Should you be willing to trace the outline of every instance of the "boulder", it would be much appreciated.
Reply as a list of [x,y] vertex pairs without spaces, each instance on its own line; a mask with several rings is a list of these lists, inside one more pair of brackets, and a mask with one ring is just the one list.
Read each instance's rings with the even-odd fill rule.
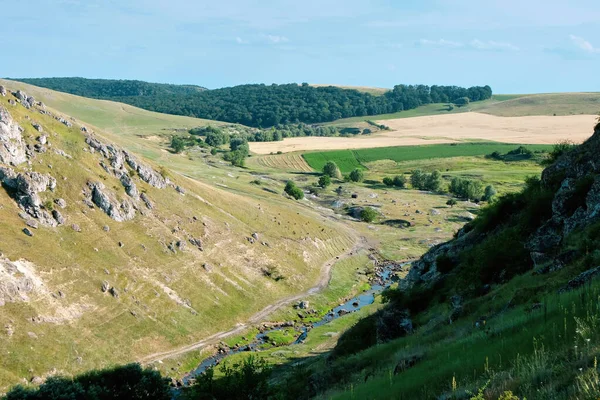
[[57,210],[53,210],[52,213],[53,218],[56,220],[59,225],[63,225],[65,223],[65,219],[61,213]]
[[0,86],[0,95],[4,97],[6,96],[7,92],[5,87],[1,85]]
[[101,291],[104,293],[108,291],[110,287],[110,285],[108,281],[103,281],[101,287]]
[[30,237],[33,237],[34,235],[32,231],[28,228],[24,228],[23,231],[23,233]]
[[201,251],[203,251],[203,246],[201,240],[197,238],[189,238],[189,240],[190,244],[196,247]]
[[127,173],[125,173],[121,176],[120,180],[125,189],[126,193],[131,197],[136,200],[139,199],[140,196],[136,185],[131,178]]
[[[32,125],[37,131],[41,133],[42,131],[43,133],[43,127],[38,123],[33,123]],[[39,141],[39,138],[38,139]]]
[[82,230],[79,225],[75,224],[72,224],[71,228],[76,232],[82,232]]
[[66,208],[67,204],[65,200],[61,198],[58,198],[54,200],[54,202],[55,204],[62,209]]
[[149,210],[152,210],[154,207],[153,203],[151,201],[145,193],[141,193],[140,197],[141,199]]
[[109,217],[118,222],[128,221],[135,217],[135,210],[132,204],[127,200],[123,200],[120,204],[101,182],[96,182],[94,183],[88,183],[91,190],[91,199],[93,203],[106,213]]
[[176,186],[175,190],[179,193],[183,195],[186,193],[186,190],[180,186]]
[[42,145],[46,145],[47,143],[47,135],[40,135],[37,139],[38,142]]
[[21,128],[13,119],[9,112],[4,107],[0,107],[0,163],[15,165],[21,164],[27,161],[26,150],[24,142],[21,133]]

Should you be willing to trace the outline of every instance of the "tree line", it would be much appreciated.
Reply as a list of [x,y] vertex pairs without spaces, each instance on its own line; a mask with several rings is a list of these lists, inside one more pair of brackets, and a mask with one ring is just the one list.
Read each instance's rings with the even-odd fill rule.
[[254,127],[267,127],[300,123],[310,124],[328,122],[343,118],[384,114],[413,109],[422,105],[433,103],[450,103],[456,101],[462,104],[467,100],[471,102],[489,99],[492,95],[492,89],[488,86],[476,86],[468,88],[455,86],[397,85],[391,90],[382,95],[378,96],[352,89],[344,89],[337,87],[314,87],[307,84],[250,84],[212,90],[203,90],[199,87],[157,84],[136,81],[88,80],[81,78],[43,78],[41,79],[19,79],[24,82],[60,91],[88,97],[119,101],[152,111],[236,123]]

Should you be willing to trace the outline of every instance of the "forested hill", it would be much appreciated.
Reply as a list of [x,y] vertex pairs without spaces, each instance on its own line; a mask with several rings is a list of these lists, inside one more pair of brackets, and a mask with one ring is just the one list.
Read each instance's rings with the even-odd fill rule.
[[413,109],[424,104],[453,102],[462,106],[471,101],[490,99],[493,90],[488,86],[464,88],[455,86],[399,85],[380,96],[376,96],[355,90],[336,87],[313,87],[305,83],[301,85],[293,84],[276,85],[252,84],[212,90],[202,90],[198,87],[154,84],[132,81],[88,80],[80,78],[50,78],[46,79],[17,79],[22,82],[82,96],[118,101],[153,111],[223,121],[257,127],[267,127],[281,124],[298,123],[321,123],[349,117],[384,114]]
[[13,79],[19,81],[37,86],[90,98],[105,99],[110,100],[123,97],[156,97],[168,95],[184,95],[196,93],[206,90],[206,88],[194,85],[180,85],[155,83],[133,80],[86,79],[86,78],[71,77],[73,78],[41,78]]

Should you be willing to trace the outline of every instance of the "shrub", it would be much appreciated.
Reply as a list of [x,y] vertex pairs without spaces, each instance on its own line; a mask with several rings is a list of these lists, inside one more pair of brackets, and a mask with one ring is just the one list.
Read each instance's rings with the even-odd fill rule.
[[332,178],[340,179],[342,175],[336,163],[332,161],[328,161],[323,168],[323,173],[328,176]]
[[421,189],[425,186],[426,178],[426,174],[421,170],[417,169],[412,172],[411,179],[411,184],[413,188],[417,189]]
[[288,181],[284,189],[287,194],[297,200],[300,200],[304,198],[304,193],[301,189],[297,187],[293,181]]
[[365,207],[360,213],[360,219],[365,222],[369,223],[373,221],[374,221],[377,216],[377,211],[370,207]]
[[403,188],[406,186],[407,180],[405,176],[403,175],[398,175],[393,178],[393,184],[394,186],[399,188]]
[[272,369],[264,359],[258,359],[251,355],[240,362],[232,364],[226,361],[221,365],[220,370],[223,376],[219,378],[215,378],[213,368],[208,369],[204,374],[198,376],[194,385],[183,390],[185,399],[228,399],[235,400],[258,399],[268,399],[273,393],[268,381],[272,373]]
[[215,155],[217,154],[217,149],[215,148],[211,148],[210,153],[210,154],[214,156]]
[[451,207],[455,206],[457,203],[458,202],[454,199],[450,199],[446,202],[446,206],[447,205]]
[[362,182],[364,179],[364,172],[360,169],[356,168],[358,169],[354,169],[350,174],[349,177],[352,182]]
[[456,266],[454,261],[447,255],[446,254],[442,254],[436,258],[436,264],[437,270],[441,273],[447,273],[449,272]]
[[390,187],[394,186],[394,182],[393,178],[388,177],[384,177],[382,181],[384,185]]
[[185,142],[181,137],[177,136],[173,136],[171,140],[171,144],[170,145],[173,150],[177,153],[181,153],[185,148],[186,147]]
[[331,184],[331,180],[330,176],[326,175],[321,175],[323,176],[319,177],[318,184],[321,188],[325,188],[329,186]]
[[139,399],[149,399],[167,400],[171,399],[170,389],[165,379],[161,377],[160,373],[149,368],[144,369],[138,364],[131,364],[110,369],[88,372],[73,378],[51,377],[38,388],[18,386],[9,391],[4,399],[10,400],[80,399],[99,400],[115,399],[120,400]]
[[493,200],[497,193],[496,189],[492,186],[494,185],[488,185],[485,189],[483,197],[483,200],[489,202]]

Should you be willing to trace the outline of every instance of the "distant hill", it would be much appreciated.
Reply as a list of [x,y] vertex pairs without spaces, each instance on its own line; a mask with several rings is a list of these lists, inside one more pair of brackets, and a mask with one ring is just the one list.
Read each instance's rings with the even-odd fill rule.
[[22,82],[82,96],[122,102],[152,111],[236,123],[256,127],[268,127],[283,124],[328,122],[343,118],[391,113],[412,109],[431,103],[445,103],[468,99],[472,102],[489,99],[492,95],[492,90],[489,86],[464,88],[455,86],[399,85],[381,95],[375,95],[362,91],[331,86],[323,87],[315,87],[305,83],[276,85],[252,84],[212,90],[204,90],[200,87],[156,84],[134,81],[89,80],[81,78],[49,78],[47,79],[17,79]]
[[123,97],[134,97],[176,95],[187,95],[197,93],[208,89],[199,86],[191,85],[182,85],[155,83],[133,80],[90,79],[75,77],[67,77],[63,78],[32,78],[12,79],[37,86],[86,97],[102,99],[109,99]]

